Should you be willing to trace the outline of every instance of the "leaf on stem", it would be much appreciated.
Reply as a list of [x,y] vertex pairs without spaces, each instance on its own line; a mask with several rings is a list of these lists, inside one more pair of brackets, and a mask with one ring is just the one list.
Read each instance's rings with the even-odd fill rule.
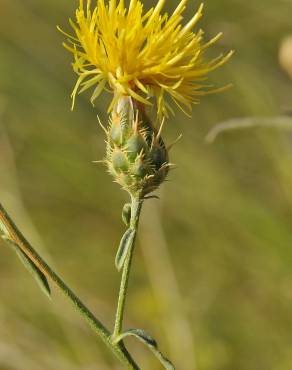
[[175,370],[175,368],[173,364],[159,351],[156,341],[143,330],[141,329],[129,329],[129,330],[123,333],[116,338],[115,342],[117,343],[124,339],[125,337],[129,336],[133,336],[135,337],[148,347],[157,358],[164,367],[167,370]]
[[7,238],[2,238],[5,239],[8,243],[8,244],[17,255],[25,267],[31,274],[34,278],[38,284],[43,293],[49,298],[51,299],[51,292],[49,284],[46,277],[45,276],[35,264],[35,263],[28,258],[24,252],[20,249],[18,245],[11,240]]
[[130,203],[126,203],[123,208],[122,215],[122,219],[126,226],[129,227],[130,223],[131,215],[131,205]]
[[123,266],[129,250],[133,243],[135,236],[136,232],[133,228],[129,228],[125,233],[122,238],[119,246],[115,261],[116,268],[117,268],[119,272],[121,270]]

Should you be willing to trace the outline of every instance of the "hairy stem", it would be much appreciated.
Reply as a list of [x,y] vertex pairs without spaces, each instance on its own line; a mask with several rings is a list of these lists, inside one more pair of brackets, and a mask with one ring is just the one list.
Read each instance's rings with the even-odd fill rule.
[[139,370],[139,368],[134,361],[122,343],[120,344],[113,344],[110,332],[105,327],[85,305],[79,298],[65,283],[48,265],[23,236],[0,203],[0,234],[4,239],[7,239],[15,243],[22,251],[43,273],[48,279],[54,283],[69,300],[75,308],[86,320],[94,331],[114,354],[125,367],[132,370]]
[[[126,301],[126,297],[127,293],[129,278],[132,262],[135,243],[136,237],[136,233],[129,250],[123,268],[120,287],[116,316],[114,329],[113,336],[113,341],[121,334],[122,330],[123,320]],[[133,229],[137,233],[140,215],[142,207],[143,201],[139,198],[132,197],[131,209],[131,213],[130,228]]]

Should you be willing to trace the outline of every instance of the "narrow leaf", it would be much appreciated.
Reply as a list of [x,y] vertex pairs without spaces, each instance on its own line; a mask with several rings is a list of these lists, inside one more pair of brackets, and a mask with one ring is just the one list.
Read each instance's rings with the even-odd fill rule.
[[115,261],[116,266],[119,271],[121,270],[123,266],[129,250],[133,243],[135,236],[136,231],[133,229],[129,228],[125,233],[122,238],[119,246]]
[[43,293],[49,298],[51,298],[51,292],[49,284],[46,277],[45,276],[35,264],[33,261],[31,261],[19,247],[18,245],[9,239],[6,239],[7,242],[8,240],[8,244],[18,256],[21,261],[25,267],[31,274],[34,278],[38,284]]
[[130,223],[131,215],[131,205],[130,203],[126,203],[123,208],[122,215],[122,219],[126,226],[129,227]]
[[173,364],[159,351],[156,341],[143,330],[141,329],[130,329],[119,336],[116,340],[116,342],[122,341],[125,337],[129,336],[133,336],[135,337],[148,347],[157,358],[164,367],[167,370],[175,370],[175,368]]

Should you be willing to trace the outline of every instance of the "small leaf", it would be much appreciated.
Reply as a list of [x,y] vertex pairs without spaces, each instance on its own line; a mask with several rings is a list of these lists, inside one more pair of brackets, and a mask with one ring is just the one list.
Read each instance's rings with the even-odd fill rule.
[[148,347],[158,359],[164,367],[167,370],[175,370],[175,368],[173,364],[165,357],[163,355],[159,350],[156,341],[143,330],[141,329],[129,329],[129,330],[125,332],[116,338],[115,342],[117,343],[124,339],[125,337],[129,336],[133,336],[135,337],[143,343],[148,346]]
[[125,233],[122,238],[119,247],[116,257],[115,262],[116,268],[120,271],[123,266],[129,250],[133,243],[135,237],[136,231],[133,229],[129,228]]
[[18,256],[21,261],[25,267],[31,274],[35,279],[43,293],[49,298],[51,298],[51,292],[49,284],[46,277],[45,276],[35,264],[33,261],[31,261],[19,247],[18,245],[9,239],[6,239],[6,240],[10,246]]
[[126,203],[123,208],[122,215],[122,219],[126,226],[129,227],[130,223],[131,215],[131,205],[130,203]]

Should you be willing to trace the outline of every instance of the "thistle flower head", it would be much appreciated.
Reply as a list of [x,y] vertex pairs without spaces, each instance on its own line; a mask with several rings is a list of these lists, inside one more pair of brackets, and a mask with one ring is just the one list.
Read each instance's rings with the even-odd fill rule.
[[106,130],[107,140],[107,150],[105,162],[109,172],[113,176],[115,180],[122,188],[135,197],[143,197],[157,189],[166,178],[171,167],[168,156],[168,149],[165,145],[161,136],[161,132],[164,124],[162,123],[159,130],[155,129],[144,112],[133,107],[133,102],[131,97],[123,97],[114,108],[108,129]]
[[172,15],[161,13],[166,0],[159,0],[156,6],[144,13],[142,3],[138,0],[131,0],[128,8],[122,0],[98,0],[93,9],[91,0],[87,0],[86,4],[81,0],[76,13],[76,21],[69,21],[75,32],[75,36],[67,35],[70,39],[64,45],[74,56],[73,68],[79,77],[72,94],[73,104],[77,93],[93,88],[91,99],[93,103],[104,89],[110,89],[113,93],[113,98],[108,111],[113,109],[118,100],[123,96],[130,96],[135,100],[146,105],[151,105],[154,97],[157,103],[157,112],[160,117],[167,115],[171,109],[165,98],[166,94],[170,96],[178,106],[191,109],[192,103],[197,103],[200,97],[206,94],[217,90],[206,84],[207,75],[227,61],[232,53],[209,60],[205,56],[206,49],[217,41],[221,34],[208,41],[204,41],[204,34],[202,30],[194,31],[194,27],[202,16],[203,4],[187,24],[182,25],[183,13],[189,0],[181,0]]

